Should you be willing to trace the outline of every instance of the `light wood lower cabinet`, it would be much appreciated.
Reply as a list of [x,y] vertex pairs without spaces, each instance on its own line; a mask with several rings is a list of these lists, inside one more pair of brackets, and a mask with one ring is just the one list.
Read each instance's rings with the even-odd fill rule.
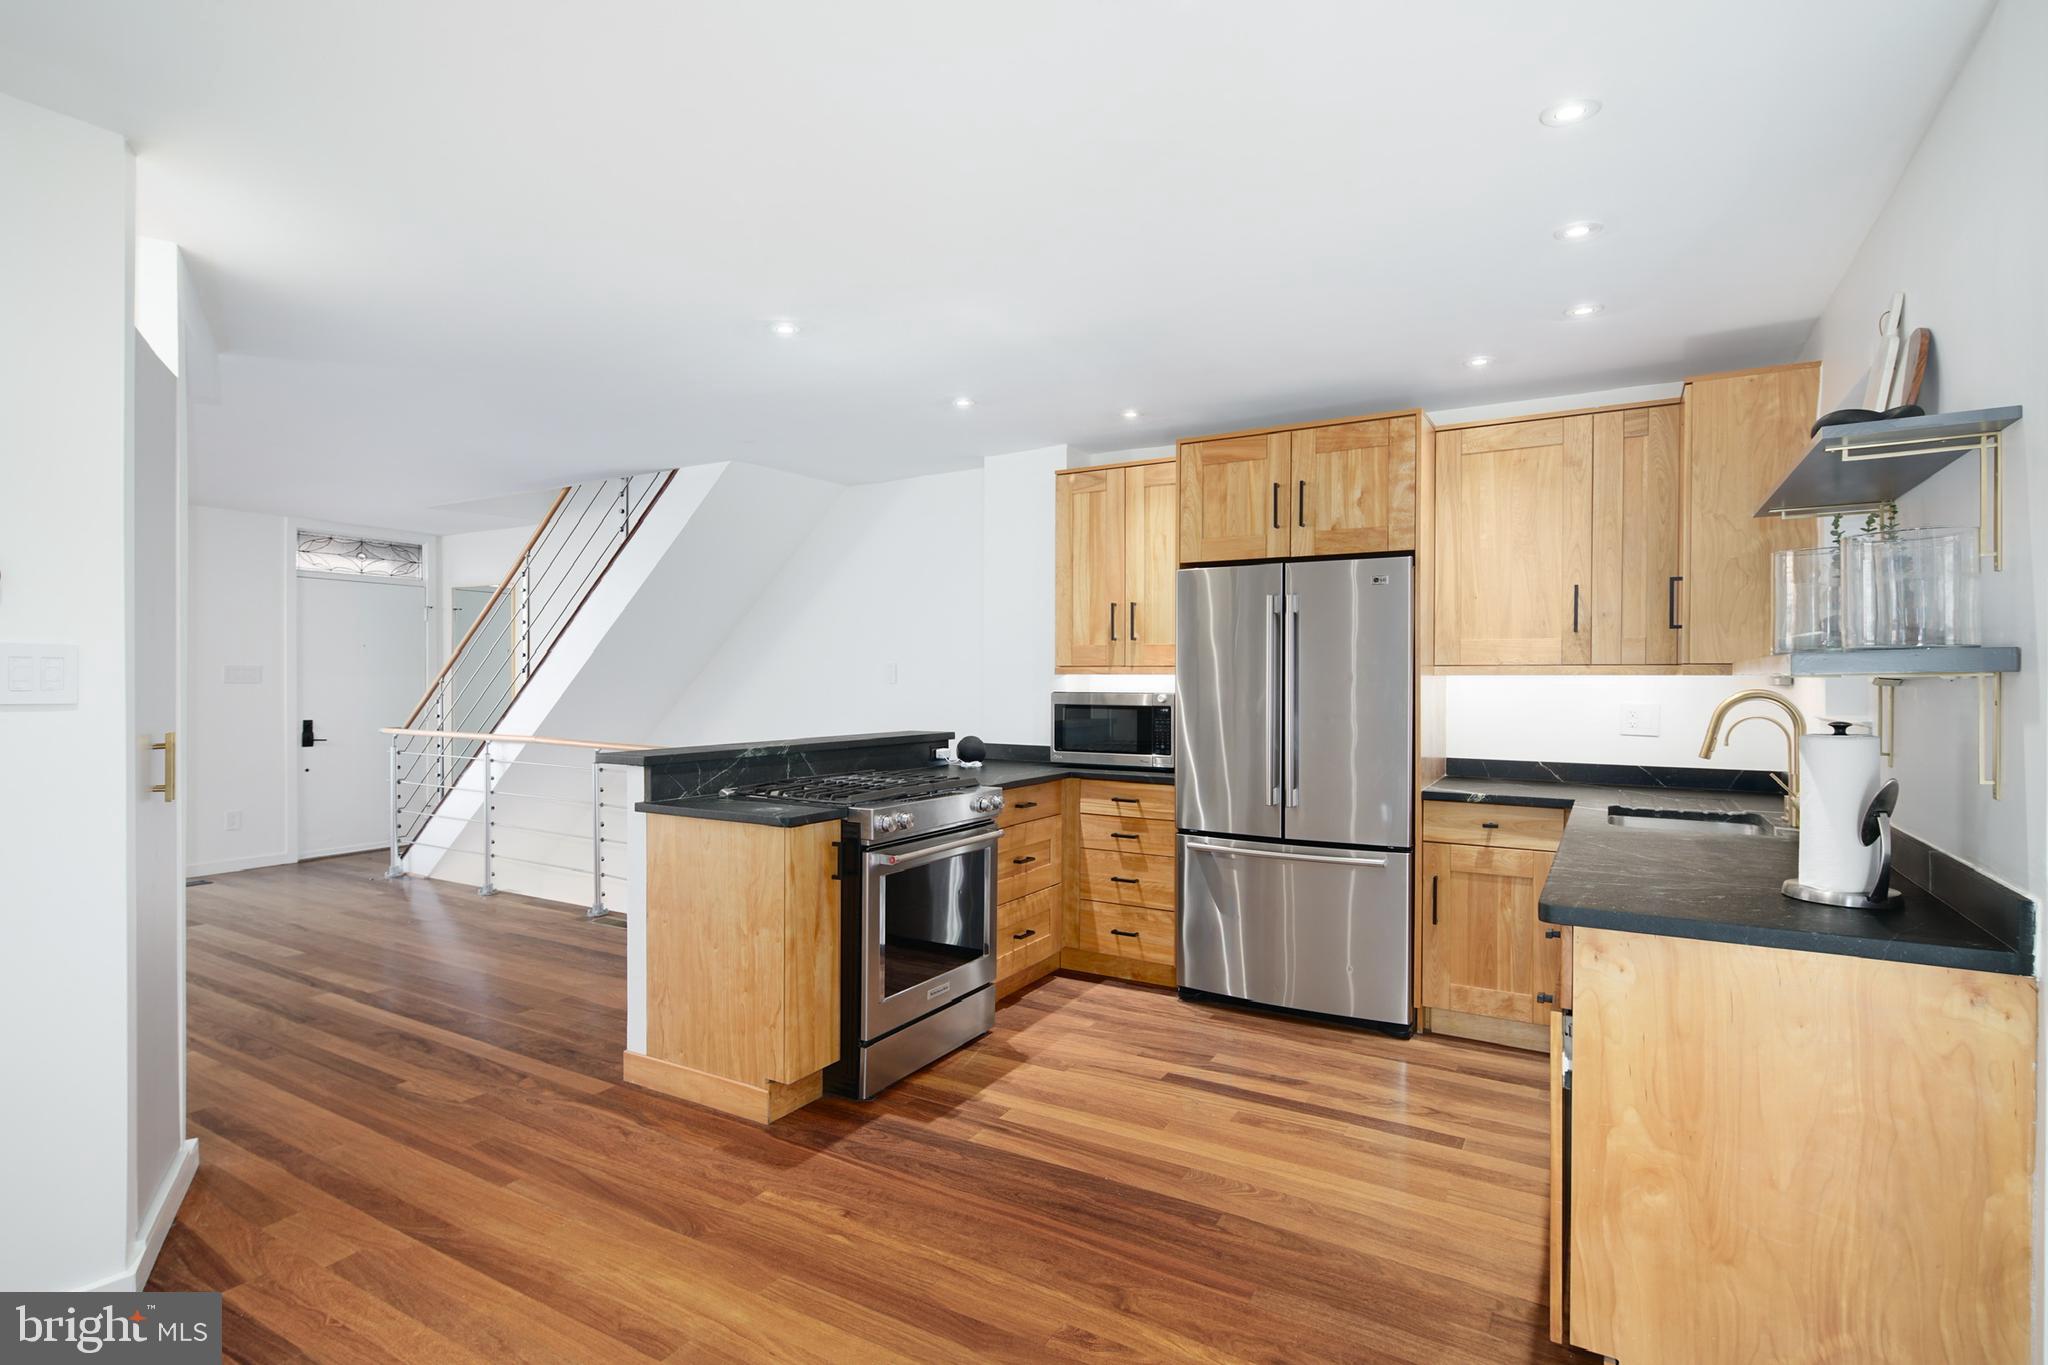
[[1568,1194],[1568,1276],[1552,1312],[1566,1317],[1570,1343],[1621,1361],[1965,1361],[2015,1365],[2029,1357],[2038,987],[2032,978],[1580,928],[1576,943],[1569,1168],[1559,1173]]
[[1006,790],[1004,808],[997,818],[1005,833],[997,847],[996,994],[1009,994],[1058,968],[1069,845],[1067,778]]
[[1540,1050],[1546,1044],[1541,1029],[1552,1011],[1570,1007],[1571,981],[1566,959],[1572,930],[1544,923],[1539,918],[1540,895],[1563,832],[1565,810],[1484,803],[1424,801],[1419,905],[1420,1003],[1427,1028]]

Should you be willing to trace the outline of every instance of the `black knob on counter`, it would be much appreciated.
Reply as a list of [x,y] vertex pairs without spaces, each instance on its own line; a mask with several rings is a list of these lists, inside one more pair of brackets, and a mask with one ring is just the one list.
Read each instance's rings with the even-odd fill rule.
[[953,757],[956,762],[975,763],[983,761],[986,756],[986,745],[976,736],[968,735],[957,740],[953,747]]

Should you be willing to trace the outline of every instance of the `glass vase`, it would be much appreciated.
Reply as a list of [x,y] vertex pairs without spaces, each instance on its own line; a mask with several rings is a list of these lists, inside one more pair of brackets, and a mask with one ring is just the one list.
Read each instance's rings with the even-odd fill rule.
[[1841,648],[1841,555],[1838,547],[1832,546],[1778,551],[1772,556],[1773,653]]
[[1972,527],[1880,531],[1844,537],[1842,544],[1843,643],[1852,649],[1973,645],[1980,643],[1978,592],[1978,535]]

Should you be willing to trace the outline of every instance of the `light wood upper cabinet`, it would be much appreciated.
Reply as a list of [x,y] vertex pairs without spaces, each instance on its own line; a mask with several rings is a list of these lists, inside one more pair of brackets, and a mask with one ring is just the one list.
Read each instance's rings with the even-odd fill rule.
[[1592,661],[1592,620],[1589,597],[1592,580],[1593,418],[1582,414],[1437,433],[1435,659],[1439,665],[1542,666],[1586,664]]
[[1283,492],[1283,515],[1293,512],[1290,551],[1293,556],[1357,554],[1413,549],[1415,542],[1415,480],[1418,421],[1413,416],[1353,422],[1298,430],[1291,435],[1291,487]]
[[1422,1006],[1520,1022],[1540,1022],[1557,1001],[1557,942],[1544,937],[1546,927],[1537,918],[1538,898],[1553,858],[1548,852],[1430,842],[1424,845]]
[[1676,665],[1681,662],[1681,637],[1677,601],[1681,578],[1681,411],[1678,403],[1593,414],[1593,582],[1591,590],[1592,662],[1596,665]]
[[1757,508],[1806,449],[1818,399],[1818,364],[1804,364],[1691,379],[1684,389],[1684,584],[1680,603],[1686,663],[1733,664],[1771,652],[1770,557],[1774,550],[1814,545],[1817,537],[1812,519],[1756,519]]
[[1179,452],[1179,562],[1189,564],[1277,557],[1287,554],[1291,522],[1283,516],[1282,500],[1289,480],[1291,434],[1284,432],[1183,443]]
[[1174,460],[1058,472],[1056,476],[1055,665],[1060,672],[1170,671],[1174,668],[1176,543],[1179,512]]

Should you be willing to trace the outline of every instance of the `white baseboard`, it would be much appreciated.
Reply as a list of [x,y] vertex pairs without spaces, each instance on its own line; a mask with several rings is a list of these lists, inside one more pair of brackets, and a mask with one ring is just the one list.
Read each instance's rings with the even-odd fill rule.
[[301,851],[298,857],[299,862],[387,849],[388,843],[383,841],[372,843],[340,846],[322,849]]
[[159,1188],[134,1245],[129,1263],[121,1272],[99,1283],[85,1286],[78,1293],[115,1293],[138,1292],[146,1285],[160,1251],[199,1166],[198,1139],[189,1137],[181,1144],[177,1157]]
[[294,861],[290,854],[277,852],[201,863],[189,863],[185,870],[187,878],[213,876],[265,867],[286,865]]

